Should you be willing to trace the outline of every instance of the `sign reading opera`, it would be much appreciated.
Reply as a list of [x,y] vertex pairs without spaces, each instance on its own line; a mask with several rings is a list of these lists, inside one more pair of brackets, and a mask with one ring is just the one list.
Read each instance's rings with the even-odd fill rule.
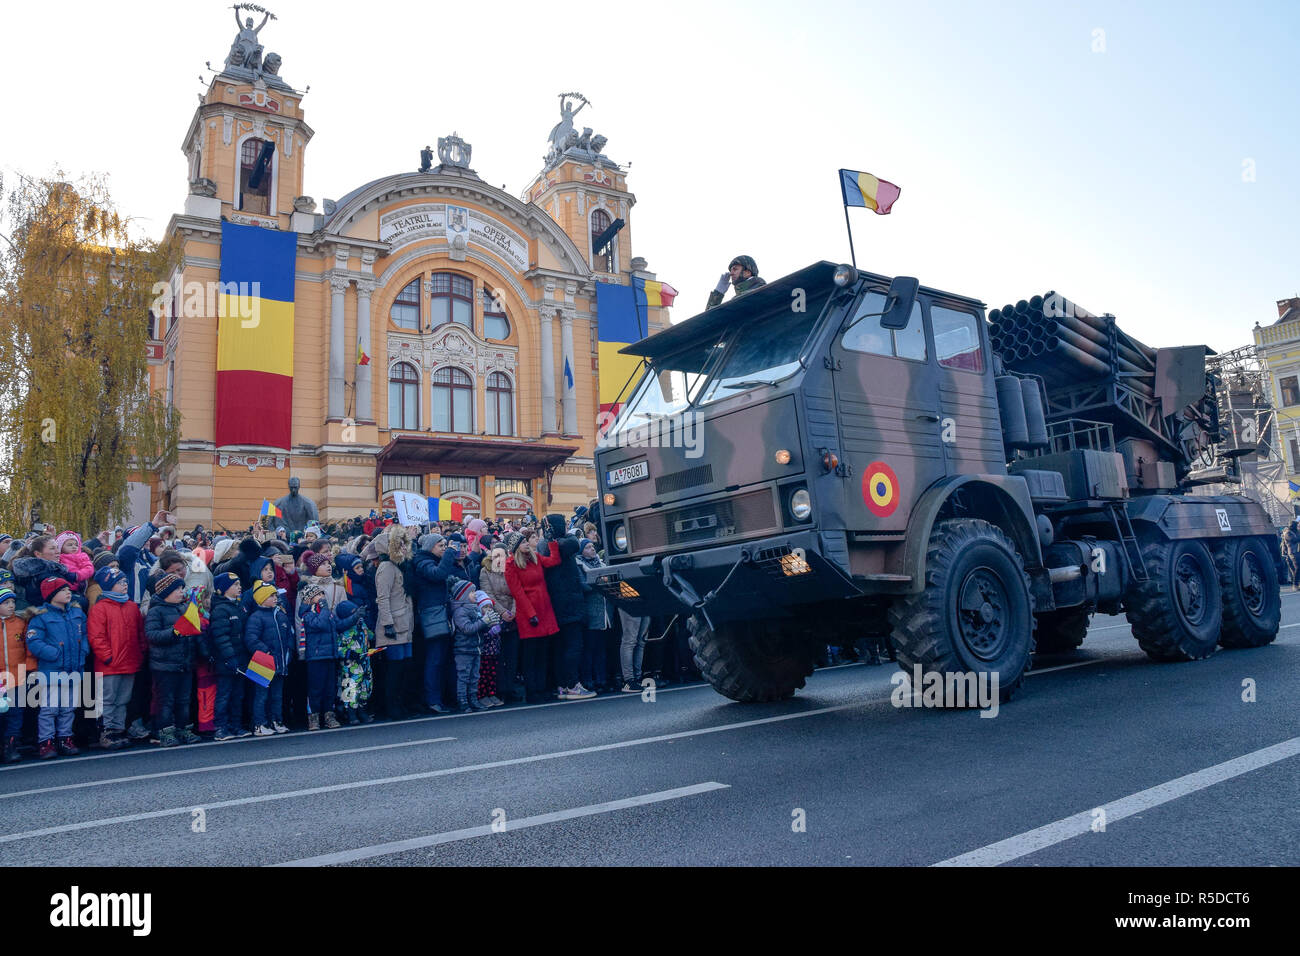
[[[421,168],[374,179],[318,206],[305,189],[306,152],[315,131],[306,123],[301,94],[280,76],[281,57],[236,42],[222,71],[214,76],[181,142],[189,166],[190,194],[167,228],[183,245],[183,260],[168,280],[174,294],[149,349],[153,383],[181,414],[181,441],[175,467],[151,480],[151,507],[168,507],[182,526],[245,527],[254,522],[263,499],[278,499],[292,475],[328,522],[369,513],[394,489],[449,498],[486,517],[571,510],[595,497],[594,453],[599,405],[595,285],[655,278],[632,259],[630,210],[634,203],[624,169],[603,154],[605,138],[574,130],[566,102],[543,168],[519,197],[489,185],[469,166],[471,147],[454,135],[421,152]],[[255,334],[184,299],[187,291],[232,281],[259,282],[262,325]],[[591,242],[619,218],[629,223],[599,251]],[[646,315],[649,330],[667,324],[666,312],[655,306]]]

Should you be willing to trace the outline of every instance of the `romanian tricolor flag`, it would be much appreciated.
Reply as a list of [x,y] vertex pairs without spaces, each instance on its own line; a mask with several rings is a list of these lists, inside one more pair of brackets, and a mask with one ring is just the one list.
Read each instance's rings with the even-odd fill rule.
[[222,286],[218,316],[215,415],[215,445],[260,445],[286,449],[291,448],[293,354],[294,344],[294,283],[297,233],[222,222],[220,279]]
[[1295,482],[1288,480],[1289,493],[1292,500],[1300,500],[1300,485]]
[[453,520],[458,522],[463,521],[463,508],[461,504],[431,496],[428,500],[429,521]]
[[276,672],[274,659],[264,651],[258,651],[253,654],[245,672],[245,676],[262,687],[268,687]]
[[634,276],[633,280],[637,295],[637,303],[639,307],[671,307],[678,291],[666,282],[646,280]]
[[262,507],[259,513],[260,516],[283,517],[281,510],[265,498]]
[[201,613],[196,603],[192,599],[187,608],[177,620],[173,628],[175,633],[186,636],[195,636],[201,633],[203,620]]
[[[641,357],[620,354],[620,350],[626,345],[639,341],[646,336],[649,289],[640,295],[631,287],[613,283],[596,282],[596,291],[599,376],[599,402],[601,412],[617,414],[619,397],[642,363]],[[663,291],[655,290],[662,300]]]
[[361,341],[359,339],[357,346],[356,364],[359,366],[365,366],[370,364],[370,358],[364,351]]
[[840,169],[842,193],[844,205],[863,207],[871,209],[880,215],[888,214],[901,191],[898,186],[880,179],[869,173],[844,169]]

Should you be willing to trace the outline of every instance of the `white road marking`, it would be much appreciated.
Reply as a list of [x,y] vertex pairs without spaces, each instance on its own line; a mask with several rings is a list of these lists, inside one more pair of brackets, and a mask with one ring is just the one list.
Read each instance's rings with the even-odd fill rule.
[[76,783],[0,794],[0,800],[115,784],[188,775],[221,770],[226,770],[353,754],[364,753],[444,742],[455,741],[456,737],[439,737],[371,746],[310,753],[188,768],[162,772],[87,781]]
[[1103,658],[1097,658],[1073,663],[1032,670],[1026,673],[1026,677],[1038,675],[1095,664],[1102,663]]
[[[272,865],[279,867],[316,867],[347,863],[491,835],[495,832],[492,825],[483,825],[296,860]],[[709,782],[634,797],[511,820],[507,819],[505,833],[662,802],[729,788],[726,784]]]
[[1101,627],[1091,627],[1087,630],[1089,634],[1096,632],[1117,629],[1126,629],[1132,626],[1127,623],[1123,624],[1109,625]]
[[[1279,743],[1177,778],[1101,806],[1107,825],[1214,785],[1300,754],[1300,736]],[[1095,810],[1089,809],[1055,822],[933,864],[937,866],[997,866],[1090,832]]]

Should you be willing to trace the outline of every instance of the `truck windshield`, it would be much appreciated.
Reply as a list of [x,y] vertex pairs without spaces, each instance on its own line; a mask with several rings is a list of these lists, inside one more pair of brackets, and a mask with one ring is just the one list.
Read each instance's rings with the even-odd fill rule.
[[614,435],[629,428],[645,425],[648,420],[674,415],[686,409],[695,398],[706,379],[708,371],[722,352],[722,343],[709,340],[686,349],[674,355],[656,359],[637,385],[630,400],[626,403],[606,435]]
[[733,395],[745,389],[776,383],[800,369],[799,356],[821,310],[810,307],[806,311],[794,313],[783,311],[747,325],[737,325],[728,330],[725,342],[728,348],[721,365],[710,379],[699,399],[699,405]]

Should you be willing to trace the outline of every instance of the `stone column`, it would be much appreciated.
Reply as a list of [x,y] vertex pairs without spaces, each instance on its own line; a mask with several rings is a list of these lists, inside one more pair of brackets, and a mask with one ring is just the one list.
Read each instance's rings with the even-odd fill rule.
[[329,275],[329,281],[332,295],[329,344],[328,415],[329,419],[342,419],[345,414],[345,403],[344,396],[346,349],[344,338],[344,324],[345,294],[350,281],[346,276]]
[[541,322],[541,373],[542,431],[543,435],[557,434],[555,405],[556,391],[553,344],[553,308],[543,305],[539,314]]
[[578,435],[576,395],[576,365],[574,356],[573,333],[574,314],[566,309],[561,314],[561,327],[562,361],[566,363],[575,385],[570,387],[568,379],[561,369],[563,434],[569,436]]
[[[371,358],[370,365],[357,365],[355,375],[355,419],[359,422],[369,422],[374,420],[372,408],[372,371],[375,359],[371,341],[370,310],[371,295],[377,284],[376,279],[357,279],[357,337],[361,346]],[[354,353],[353,362],[357,361]]]

